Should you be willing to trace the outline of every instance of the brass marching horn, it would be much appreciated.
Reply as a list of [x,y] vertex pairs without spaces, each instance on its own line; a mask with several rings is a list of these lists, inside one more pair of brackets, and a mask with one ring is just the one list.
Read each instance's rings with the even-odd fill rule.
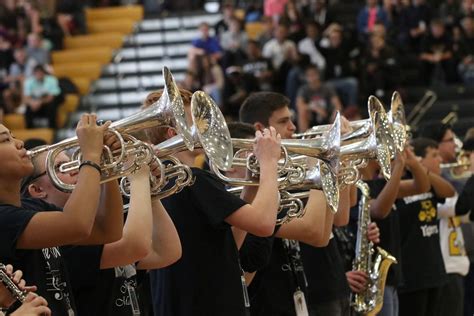
[[[385,143],[390,152],[390,156],[394,157],[396,150],[393,144],[395,137],[392,120],[390,118],[379,99],[374,96],[370,96],[368,100],[368,110],[369,118],[361,120],[353,121],[349,123],[353,130],[354,131],[341,136],[342,144],[359,140],[362,138],[367,137],[374,132],[379,143]],[[305,132],[292,135],[295,138],[305,138],[318,136],[327,131],[332,126],[327,124],[315,126]],[[393,117],[399,120],[404,119],[403,105],[397,92],[399,103],[395,103],[397,108],[394,111],[392,106]],[[378,122],[377,126],[374,126],[374,122]]]
[[[191,145],[195,148],[203,148],[211,163],[226,171],[231,165],[233,150],[229,131],[224,117],[219,108],[208,94],[202,91],[198,91],[193,94],[191,101],[191,111],[193,123],[191,130],[192,140]],[[183,135],[177,135],[169,139],[153,146],[157,158],[161,160],[165,166],[160,180],[152,177],[152,187],[151,191],[153,196],[162,198],[178,192],[183,188],[192,183],[192,173],[189,167],[181,164],[173,155],[188,148]],[[121,188],[124,195],[129,195],[129,185],[128,181],[124,179],[121,183]],[[173,177],[175,179],[174,186],[167,188],[168,184]]]
[[376,97],[370,96],[368,101],[369,119],[356,122],[356,126],[361,124],[365,124],[345,137],[350,139],[349,144],[341,146],[341,160],[347,164],[347,168],[360,168],[365,166],[368,159],[376,159],[386,180],[390,179],[391,173],[391,166],[390,162],[392,157],[394,157],[396,150],[392,127],[387,115],[385,112],[381,103]]
[[[293,193],[289,193],[288,191],[284,190],[280,190],[279,193],[280,203],[278,211],[278,215],[283,214],[282,216],[277,216],[276,225],[281,225],[289,222],[295,218],[301,218],[305,213],[305,206],[302,200],[309,197],[309,191]],[[241,194],[244,187],[242,185],[237,187],[232,187],[226,190],[229,192],[237,195]]]
[[[168,126],[176,129],[179,134],[182,135],[187,147],[192,151],[192,135],[186,124],[183,102],[181,98],[173,77],[168,68],[163,67],[163,75],[165,82],[165,88],[163,94],[158,101],[148,108],[135,114],[115,122],[111,124],[108,132],[115,133],[121,144],[121,150],[113,152],[105,145],[101,160],[101,183],[113,180],[134,172],[139,166],[130,167],[130,161],[136,161],[138,151],[144,158],[141,163],[149,163],[153,158],[154,153],[149,145],[138,141],[129,134],[135,131],[158,126]],[[68,193],[74,189],[75,185],[67,184],[61,181],[58,176],[55,169],[54,162],[59,153],[79,146],[78,137],[73,137],[52,145],[43,147],[33,151],[29,151],[28,154],[31,158],[43,152],[48,152],[46,163],[46,170],[48,175],[55,186],[60,190]],[[59,166],[59,172],[64,173],[70,172],[79,168],[81,161],[80,147],[75,152],[72,156],[72,160]],[[141,147],[137,152],[137,146]]]
[[[339,163],[340,131],[340,117],[338,113],[332,126],[322,137],[311,139],[285,139],[281,141],[282,153],[283,158],[279,160],[278,166],[279,180],[278,180],[280,187],[293,183],[298,183],[304,180],[305,176],[305,171],[303,167],[292,162],[290,153],[294,154],[307,156],[320,159],[327,165],[329,169],[334,175],[338,173]],[[232,143],[235,148],[239,148],[232,161],[232,166],[236,166],[245,167],[255,175],[259,175],[259,165],[257,160],[252,151],[255,139],[241,139],[233,138]],[[226,183],[230,185],[259,185],[258,180],[252,180],[236,178],[230,178],[224,175],[216,165],[211,163],[211,168],[218,177]],[[243,154],[246,158],[240,158]]]
[[389,120],[391,121],[393,130],[393,137],[395,141],[396,146],[399,152],[403,151],[406,143],[408,139],[407,128],[408,127],[405,114],[404,105],[400,95],[396,90],[392,95],[391,102],[391,108],[388,114]]

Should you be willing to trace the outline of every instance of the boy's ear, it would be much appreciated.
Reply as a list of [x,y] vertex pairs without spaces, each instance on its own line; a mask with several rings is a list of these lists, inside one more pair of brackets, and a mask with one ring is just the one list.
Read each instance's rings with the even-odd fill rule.
[[35,183],[28,185],[28,192],[31,197],[36,198],[43,199],[47,197],[47,195],[39,185]]
[[166,133],[167,139],[171,138],[177,135],[176,131],[172,128],[168,128]]
[[263,131],[265,129],[265,125],[259,122],[255,122],[254,125],[255,129],[259,131]]

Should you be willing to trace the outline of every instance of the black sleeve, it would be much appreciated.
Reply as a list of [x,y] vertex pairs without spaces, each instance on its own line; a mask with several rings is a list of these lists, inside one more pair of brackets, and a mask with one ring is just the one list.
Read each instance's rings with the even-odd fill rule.
[[37,212],[46,211],[62,211],[62,208],[49,203],[43,200],[35,198],[22,198],[21,202],[23,208],[32,210]]
[[67,246],[61,247],[61,252],[66,264],[73,291],[75,292],[83,288],[87,288],[96,284],[100,274],[100,264],[104,246],[100,245],[98,246]]
[[242,207],[247,204],[247,203],[234,195],[226,191],[224,185],[215,176],[208,172],[203,170],[193,168],[193,173],[195,176],[195,183],[190,188],[192,195],[193,201],[196,205],[204,214],[210,224],[217,227],[223,227],[228,225],[224,221],[227,217]]
[[270,260],[273,244],[274,236],[266,237],[259,237],[248,233],[239,252],[241,265],[242,269],[246,272],[254,272],[260,270],[268,264]]
[[[467,181],[461,193],[458,198],[457,203],[456,201],[455,211],[456,215],[462,215],[467,214],[470,210],[474,209],[474,175],[467,180]],[[473,215],[471,211],[471,219]]]
[[17,241],[25,229],[30,220],[37,212],[32,210],[5,204],[0,206],[0,263],[3,258],[13,258],[15,257]]

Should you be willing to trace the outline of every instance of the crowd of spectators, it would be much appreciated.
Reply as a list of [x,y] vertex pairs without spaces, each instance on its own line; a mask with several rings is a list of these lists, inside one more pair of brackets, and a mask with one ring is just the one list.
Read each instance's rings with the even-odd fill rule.
[[[229,119],[236,118],[241,102],[253,91],[269,90],[281,92],[290,97],[300,131],[315,124],[328,123],[336,110],[342,110],[348,117],[357,117],[360,105],[372,94],[386,101],[393,91],[403,89],[404,84],[414,84],[426,86],[452,84],[474,84],[474,0],[448,0],[444,1],[424,0],[369,0],[360,3],[350,20],[338,18],[337,6],[345,5],[343,1],[331,0],[265,0],[261,1],[240,1],[239,7],[245,10],[243,21],[236,17],[234,4],[224,2],[222,6],[223,18],[216,25],[200,24],[200,37],[193,40],[191,49],[188,55],[190,66],[183,84],[188,90],[203,89],[212,95]],[[262,22],[262,32],[251,40],[245,30],[245,24],[254,22]],[[410,83],[405,83],[401,66],[407,64],[415,76]]]
[[5,0],[0,2],[0,122],[2,122],[4,114],[15,113],[24,113],[27,128],[46,125],[52,128],[56,128],[56,111],[64,98],[61,88],[62,79],[54,77],[54,70],[51,64],[51,50],[62,50],[64,37],[85,33],[85,25],[84,10],[85,6],[109,5],[111,1],[102,0],[96,1],[56,0]]

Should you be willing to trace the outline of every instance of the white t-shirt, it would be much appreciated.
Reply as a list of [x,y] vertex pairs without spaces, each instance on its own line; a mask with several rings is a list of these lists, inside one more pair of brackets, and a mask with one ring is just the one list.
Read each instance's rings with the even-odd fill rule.
[[290,40],[286,40],[281,43],[279,43],[277,39],[273,38],[265,44],[263,48],[262,55],[267,58],[271,59],[273,67],[276,69],[279,69],[281,65],[285,60],[287,56],[291,51],[295,52],[296,50],[295,44]]
[[319,51],[316,46],[314,41],[310,38],[307,37],[303,39],[298,43],[298,51],[309,56],[312,64],[316,65],[319,69],[320,70],[324,70],[326,63],[325,59]]
[[467,275],[470,263],[465,251],[464,245],[464,241],[461,229],[460,224],[466,220],[466,216],[455,216],[455,205],[458,197],[457,195],[451,198],[447,198],[444,204],[438,204],[438,216],[440,219],[439,228],[440,226],[440,244],[445,266],[446,272],[459,274],[463,276]]

